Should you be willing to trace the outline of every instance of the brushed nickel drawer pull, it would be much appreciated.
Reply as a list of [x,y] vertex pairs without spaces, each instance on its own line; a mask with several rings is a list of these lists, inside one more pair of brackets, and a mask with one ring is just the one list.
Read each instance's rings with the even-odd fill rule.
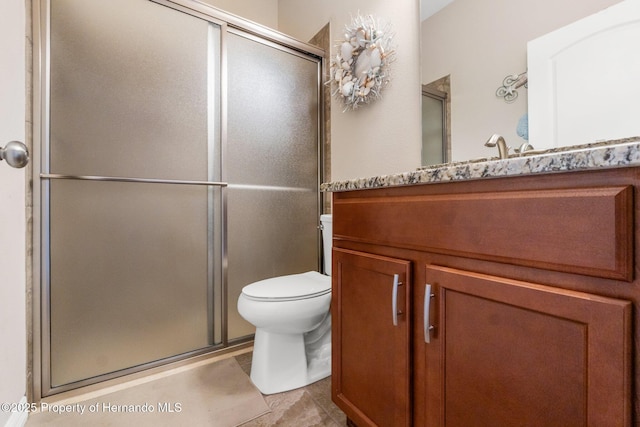
[[434,296],[431,290],[432,286],[430,283],[425,285],[424,310],[424,337],[425,343],[430,343],[430,338],[431,340],[430,334],[434,327],[430,323],[430,306],[431,300]]
[[399,281],[399,274],[394,274],[394,278],[392,292],[392,321],[394,326],[398,326],[398,314],[401,314],[401,312],[398,312],[397,305],[398,287],[402,285],[402,282]]

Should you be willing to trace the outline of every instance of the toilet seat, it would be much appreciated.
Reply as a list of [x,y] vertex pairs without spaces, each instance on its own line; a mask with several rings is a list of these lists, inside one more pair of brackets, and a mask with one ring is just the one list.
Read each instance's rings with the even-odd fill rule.
[[289,275],[271,278],[252,283],[246,286],[242,290],[242,294],[248,299],[260,301],[288,301],[312,298],[327,294],[331,292],[331,278],[316,271],[310,271],[305,273]]

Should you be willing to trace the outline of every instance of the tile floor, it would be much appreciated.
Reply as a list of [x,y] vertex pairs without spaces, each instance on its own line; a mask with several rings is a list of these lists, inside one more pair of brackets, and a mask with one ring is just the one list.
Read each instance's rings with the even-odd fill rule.
[[[331,400],[331,377],[322,380],[305,387],[281,393],[264,396],[265,401],[272,411],[241,425],[241,427],[268,427],[273,426],[296,427],[338,427],[347,425],[346,416]],[[250,349],[221,358],[234,357],[244,372],[249,376],[251,367],[252,353]],[[58,427],[67,424],[64,419],[55,417],[44,424]],[[124,388],[125,389],[137,382],[148,382],[149,378],[145,377],[139,380],[135,380],[130,384],[116,385],[111,392]],[[87,400],[81,397],[89,398],[90,394],[72,398],[69,402]],[[100,389],[96,393],[96,398],[110,391]],[[113,420],[106,420],[101,426],[113,426]],[[159,378],[168,375],[173,371],[156,374]],[[30,419],[26,425],[36,423],[36,419]],[[168,425],[173,426],[172,422],[166,420]],[[176,372],[183,368],[177,368]],[[153,400],[151,395],[149,399]]]
[[[346,425],[346,415],[331,401],[331,377],[330,377],[305,387],[287,392],[264,396],[265,400],[271,409],[271,412],[242,425],[244,427],[290,426],[294,427],[334,427]],[[252,352],[234,356],[248,376],[250,372]]]

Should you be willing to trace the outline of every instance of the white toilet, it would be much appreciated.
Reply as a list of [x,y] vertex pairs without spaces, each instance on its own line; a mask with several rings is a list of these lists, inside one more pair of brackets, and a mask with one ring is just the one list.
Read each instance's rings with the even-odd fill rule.
[[250,376],[252,381],[263,394],[273,394],[302,387],[329,376],[331,372],[331,317],[330,313],[331,291],[331,262],[332,228],[331,215],[321,215],[325,275],[315,271],[266,279],[245,286],[238,300],[238,311],[241,316],[256,327],[251,372]]

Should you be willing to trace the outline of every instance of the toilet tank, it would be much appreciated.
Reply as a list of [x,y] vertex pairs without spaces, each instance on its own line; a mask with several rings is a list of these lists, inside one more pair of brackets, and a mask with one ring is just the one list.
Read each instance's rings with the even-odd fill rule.
[[332,245],[332,215],[328,214],[322,214],[320,218],[322,229],[323,256],[324,270],[324,274],[331,276]]

